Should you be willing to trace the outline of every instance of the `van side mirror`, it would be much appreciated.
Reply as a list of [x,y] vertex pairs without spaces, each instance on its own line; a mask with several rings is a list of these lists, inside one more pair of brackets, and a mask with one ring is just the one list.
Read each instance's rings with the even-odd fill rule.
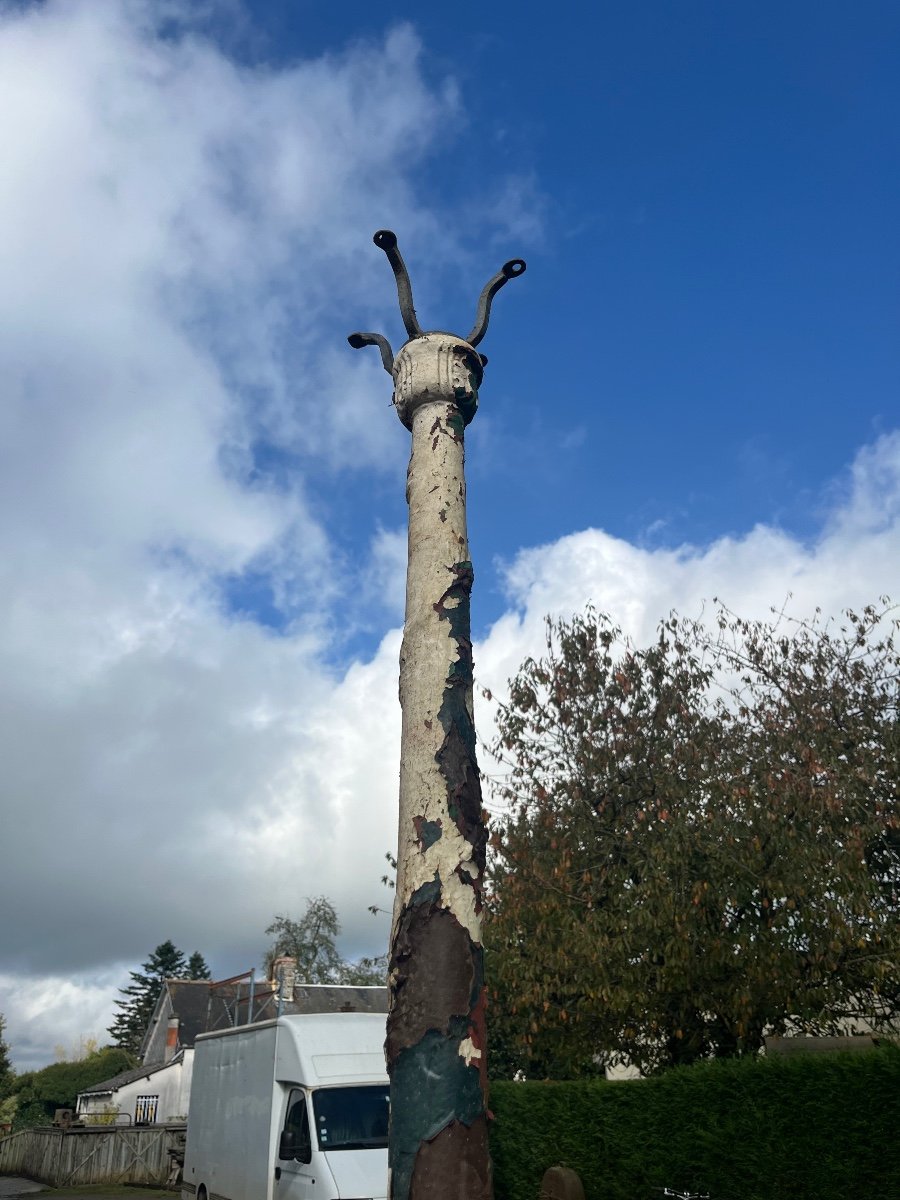
[[294,1160],[308,1164],[311,1160],[311,1143],[306,1131],[297,1132],[291,1129],[284,1129],[281,1133],[279,1143],[279,1160]]

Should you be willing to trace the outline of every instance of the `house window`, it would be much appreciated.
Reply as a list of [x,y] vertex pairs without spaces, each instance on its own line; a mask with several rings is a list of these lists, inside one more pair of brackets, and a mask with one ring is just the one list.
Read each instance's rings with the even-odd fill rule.
[[158,1095],[145,1095],[137,1097],[135,1111],[135,1124],[146,1124],[155,1123],[157,1116],[158,1102],[159,1098]]

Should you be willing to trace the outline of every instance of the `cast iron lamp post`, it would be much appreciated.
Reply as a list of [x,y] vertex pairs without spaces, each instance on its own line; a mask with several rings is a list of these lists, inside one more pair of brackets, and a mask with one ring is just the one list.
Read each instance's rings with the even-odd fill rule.
[[486,332],[493,296],[507,281],[525,272],[523,260],[511,260],[486,284],[479,299],[475,326],[467,339],[442,331],[423,331],[416,318],[409,277],[393,233],[382,229],[373,240],[386,254],[395,276],[403,321],[409,338],[395,357],[382,334],[356,332],[347,339],[354,348],[375,344],[394,383],[393,404],[413,439],[406,493],[409,506],[408,561],[404,633],[400,657],[402,727],[397,875],[389,971],[390,1005],[385,1046],[391,1090],[390,1200],[490,1200],[491,1176],[488,1151],[485,1004],[481,915],[486,836],[475,744],[470,602],[473,571],[467,547],[464,430],[474,415],[486,359],[475,350]]

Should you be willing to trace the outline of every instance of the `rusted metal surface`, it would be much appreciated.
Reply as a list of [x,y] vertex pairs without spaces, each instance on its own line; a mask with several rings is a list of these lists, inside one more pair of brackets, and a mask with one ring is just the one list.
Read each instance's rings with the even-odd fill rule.
[[484,1117],[479,1117],[469,1125],[459,1122],[453,1122],[444,1128],[438,1136],[424,1145],[414,1167],[410,1192],[423,1200],[448,1196],[447,1180],[453,1180],[453,1195],[471,1200],[489,1200],[492,1194],[491,1168],[488,1147],[487,1123]]
[[388,1030],[386,1051],[389,1061],[395,1061],[401,1052],[418,1044],[430,1029],[444,1036],[449,1035],[455,1019],[467,1017],[478,997],[475,963],[469,936],[452,914],[440,906],[438,896],[424,902],[407,905],[402,911],[393,945],[395,1013]]
[[382,335],[356,332],[349,339],[352,346],[377,345],[394,381],[394,404],[401,422],[412,432],[412,448],[407,480],[409,543],[405,621],[400,666],[400,699],[403,712],[396,891],[389,972],[390,1002],[385,1050],[391,1083],[390,1200],[489,1200],[491,1194],[486,1067],[486,997],[481,919],[486,840],[473,712],[473,662],[469,604],[475,574],[468,553],[463,431],[475,414],[485,360],[473,347],[485,334],[495,292],[526,269],[521,259],[508,263],[481,291],[474,329],[468,340],[441,331],[422,332],[415,313],[409,276],[392,232],[381,230],[374,237],[392,266],[408,340],[395,357]]

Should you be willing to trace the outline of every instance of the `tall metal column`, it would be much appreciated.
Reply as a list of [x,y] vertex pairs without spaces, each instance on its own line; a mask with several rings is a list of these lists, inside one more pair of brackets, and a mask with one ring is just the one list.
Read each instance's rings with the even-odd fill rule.
[[474,415],[486,359],[475,350],[486,332],[493,296],[508,281],[526,270],[523,260],[510,260],[481,292],[474,328],[466,340],[447,332],[423,332],[415,315],[409,278],[393,233],[382,229],[373,240],[386,253],[395,276],[402,317],[409,338],[395,357],[384,336],[357,332],[348,338],[352,346],[376,345],[394,382],[394,403],[402,423],[412,432],[412,448],[407,480],[409,527],[405,625],[400,660],[402,727],[398,856],[389,974],[390,998],[386,1050],[391,1085],[390,1200],[489,1200],[492,1193],[487,1131],[485,996],[481,916],[486,837],[475,743],[470,605],[473,570],[468,551],[463,431]]

